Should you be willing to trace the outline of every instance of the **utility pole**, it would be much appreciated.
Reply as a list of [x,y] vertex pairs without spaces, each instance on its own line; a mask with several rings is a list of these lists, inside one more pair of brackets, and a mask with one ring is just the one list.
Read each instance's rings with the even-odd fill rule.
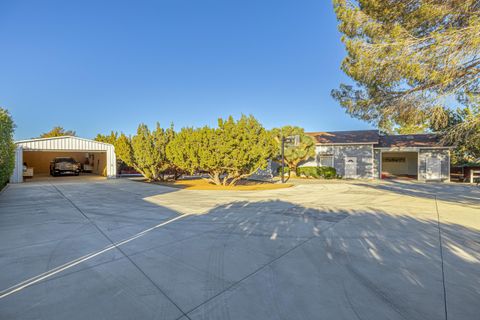
[[298,146],[300,143],[300,136],[298,135],[291,136],[285,137],[282,134],[281,139],[281,183],[285,183],[284,173],[285,161],[284,156],[285,142],[289,143],[294,146]]

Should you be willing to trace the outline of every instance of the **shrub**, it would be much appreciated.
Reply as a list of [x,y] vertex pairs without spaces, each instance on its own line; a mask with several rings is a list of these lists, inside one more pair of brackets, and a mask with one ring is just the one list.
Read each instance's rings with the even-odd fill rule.
[[14,124],[12,119],[10,115],[6,109],[0,108],[0,189],[7,183],[10,177],[13,172],[15,160],[15,146],[13,140]]
[[318,167],[318,168],[320,172],[321,177],[322,177],[326,179],[333,179],[337,177],[336,170],[335,168],[331,167]]
[[320,167],[298,167],[297,170],[297,176],[305,176],[309,178],[317,178],[317,179],[321,177],[320,174]]
[[[284,170],[284,174],[289,174],[290,170],[290,168],[286,165],[285,164]],[[281,175],[282,169],[281,165],[280,165],[277,170],[277,172],[280,176]]]
[[297,168],[297,175],[300,176],[305,176],[309,178],[314,178],[319,179],[317,178],[332,179],[337,177],[335,168],[331,167],[318,167],[310,166],[308,167],[301,167]]

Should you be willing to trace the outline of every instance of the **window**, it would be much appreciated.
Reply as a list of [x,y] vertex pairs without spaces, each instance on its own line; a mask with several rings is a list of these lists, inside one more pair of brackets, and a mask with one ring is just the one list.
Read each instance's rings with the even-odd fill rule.
[[406,158],[404,157],[385,157],[383,160],[383,162],[398,163],[404,163],[406,162]]
[[331,154],[320,154],[318,157],[318,165],[321,167],[333,167],[334,165],[333,155]]

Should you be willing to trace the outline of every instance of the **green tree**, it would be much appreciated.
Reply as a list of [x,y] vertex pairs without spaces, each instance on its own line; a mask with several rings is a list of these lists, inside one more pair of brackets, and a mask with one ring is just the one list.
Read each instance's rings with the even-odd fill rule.
[[448,107],[454,97],[461,103],[461,96],[480,93],[480,2],[476,0],[410,0],[406,1],[388,0],[333,0],[334,8],[339,22],[339,29],[343,34],[342,40],[346,47],[347,55],[342,64],[342,70],[356,82],[355,86],[342,84],[339,89],[331,91],[333,95],[350,115],[376,124],[382,129],[389,131],[398,125],[413,128],[427,124],[439,129],[448,122]]
[[124,162],[126,164],[131,167],[136,168],[134,164],[133,149],[131,143],[131,138],[126,136],[124,133],[121,133],[117,140],[115,144],[115,151],[117,158]]
[[227,120],[219,119],[217,132],[217,152],[219,152],[226,173],[223,179],[222,185],[235,185],[239,179],[248,177],[260,168],[264,169],[268,166],[268,161],[276,155],[277,151],[277,144],[272,133],[268,131],[252,116],[243,116],[236,122],[231,115]]
[[60,126],[56,126],[49,131],[50,132],[42,133],[40,136],[40,138],[59,137],[62,136],[75,136],[76,134],[76,132],[71,130],[66,130],[62,127]]
[[7,183],[14,169],[15,157],[15,145],[13,141],[13,135],[15,126],[13,121],[9,113],[6,109],[0,108],[0,189]]
[[183,128],[172,141],[167,148],[167,154],[170,160],[180,168],[188,172],[193,173],[202,170],[208,173],[209,181],[218,185],[235,185],[240,179],[245,178],[254,173],[257,169],[266,167],[269,160],[276,154],[277,146],[272,134],[268,131],[252,116],[242,116],[237,122],[230,116],[227,120],[219,119],[217,128],[202,127],[197,129],[189,128]]
[[401,123],[397,123],[397,125],[394,130],[394,133],[403,135],[410,134],[418,134],[425,133],[428,129],[428,124],[425,123],[421,124],[415,124],[409,123],[403,124],[400,122]]
[[282,136],[286,137],[298,135],[300,138],[300,142],[298,146],[295,146],[291,144],[285,144],[284,152],[284,156],[285,162],[290,170],[288,170],[289,175],[292,174],[296,175],[297,168],[299,164],[303,161],[307,160],[315,156],[315,142],[313,138],[305,134],[303,128],[295,126],[283,126],[285,127],[273,129],[274,134],[279,145],[281,148],[281,140]]
[[[211,129],[206,127],[198,129],[188,127],[181,129],[166,147],[166,151],[167,157],[171,163],[181,170],[193,174],[201,168],[200,153],[206,151],[206,148],[210,139]],[[209,150],[213,152],[215,150]]]
[[[151,131],[146,124],[140,124],[137,129],[137,133],[133,137],[128,137],[122,133],[115,142],[115,148],[117,157],[131,167],[132,167],[144,176],[149,181],[165,180],[167,174],[172,174],[172,169],[175,169],[167,158],[166,151],[167,146],[175,136],[175,132],[172,125],[170,128],[164,129],[157,123],[155,130]],[[175,177],[175,172],[173,172]]]
[[455,111],[449,111],[448,116],[449,121],[442,129],[445,134],[444,138],[448,143],[456,146],[452,153],[452,164],[462,164],[476,162],[480,162],[480,108],[478,104],[473,104],[471,105],[467,102],[465,107],[456,109]]
[[113,131],[110,131],[112,132],[108,135],[98,134],[97,135],[94,140],[101,142],[108,143],[114,145],[115,145],[119,137],[118,133]]

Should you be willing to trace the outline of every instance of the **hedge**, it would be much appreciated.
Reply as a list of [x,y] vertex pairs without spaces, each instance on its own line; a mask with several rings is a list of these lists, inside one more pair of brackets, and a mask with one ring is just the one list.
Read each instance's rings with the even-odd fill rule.
[[[285,165],[284,170],[284,174],[288,174],[290,172],[290,168],[289,167]],[[281,165],[280,165],[277,170],[279,175],[281,175],[282,169]]]
[[331,167],[317,167],[311,166],[309,167],[301,167],[297,168],[297,175],[299,176],[303,176],[301,175],[311,178],[317,178],[332,179],[337,177],[336,171],[335,168]]
[[0,190],[7,183],[10,177],[13,172],[15,159],[15,146],[13,140],[14,124],[12,119],[9,113],[6,109],[0,108]]

